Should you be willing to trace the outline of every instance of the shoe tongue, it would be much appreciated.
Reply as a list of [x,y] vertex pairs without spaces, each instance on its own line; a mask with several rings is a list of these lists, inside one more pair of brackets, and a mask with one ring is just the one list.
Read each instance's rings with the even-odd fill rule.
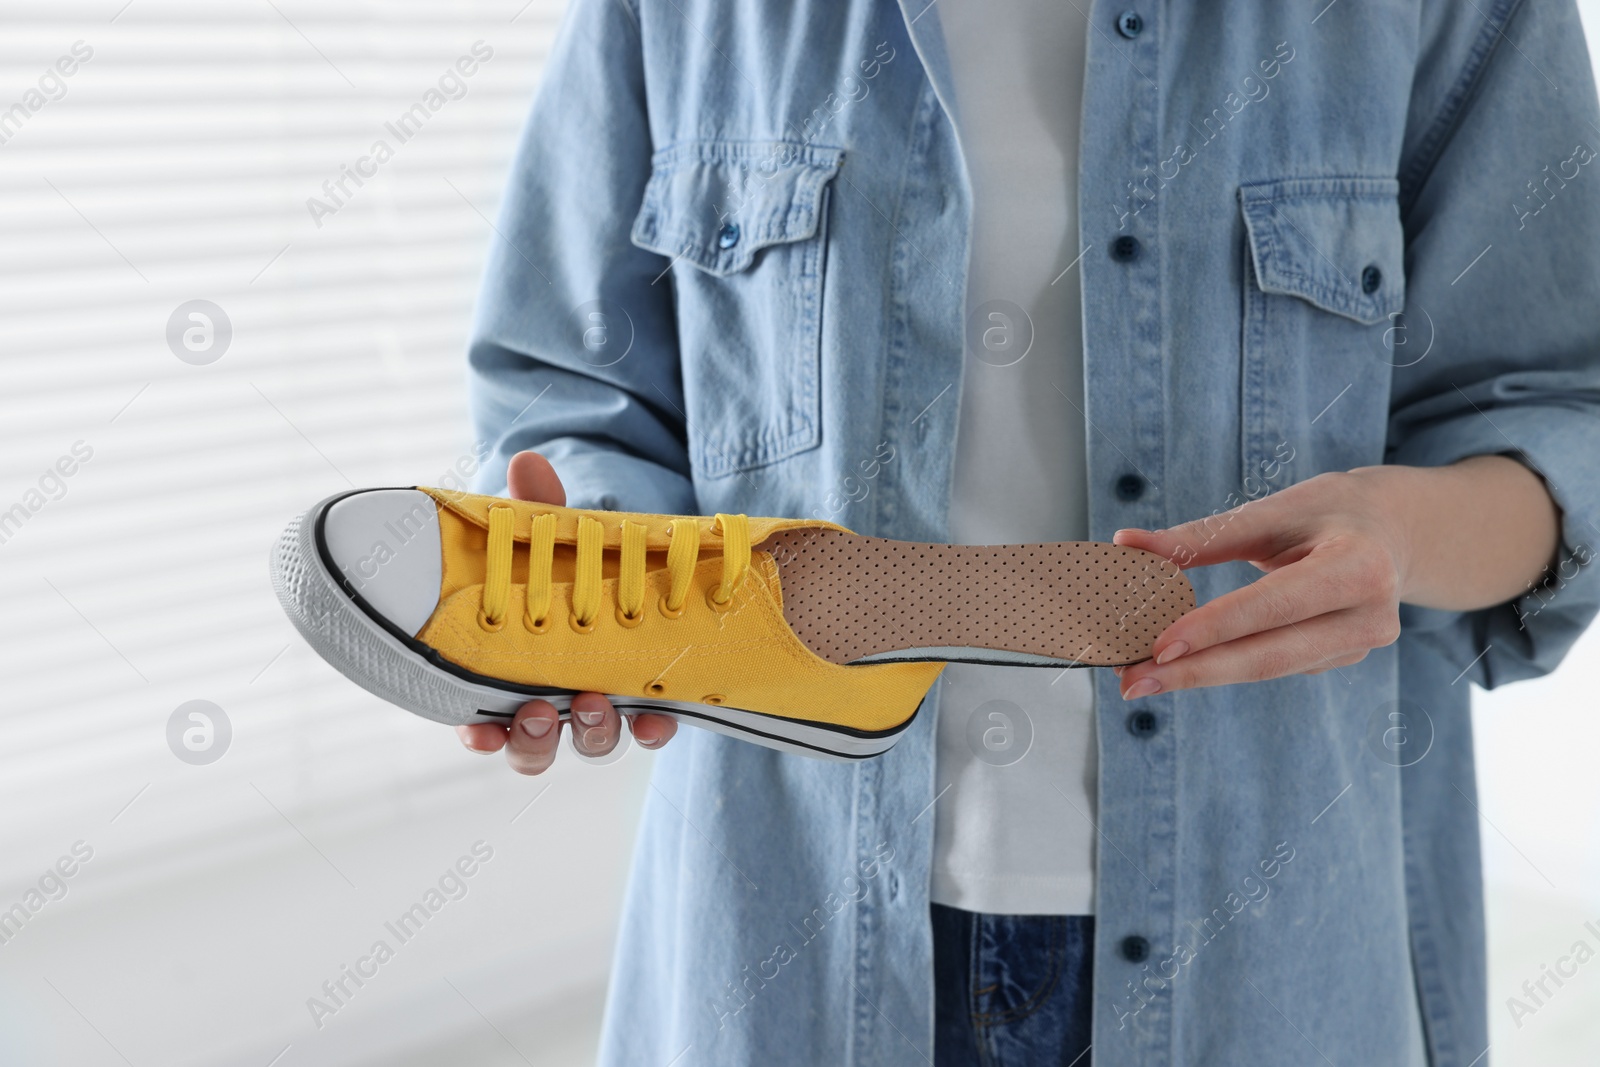
[[783,602],[783,594],[779,567],[771,554],[759,546],[752,548],[751,571],[759,580],[763,582],[781,609]]

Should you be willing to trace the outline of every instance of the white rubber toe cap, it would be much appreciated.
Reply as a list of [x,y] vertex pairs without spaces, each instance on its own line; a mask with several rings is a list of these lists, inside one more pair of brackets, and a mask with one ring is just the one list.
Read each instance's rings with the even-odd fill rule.
[[327,510],[322,529],[327,550],[338,573],[370,607],[409,636],[417,636],[438,605],[442,573],[441,543],[436,502],[425,493],[407,488],[361,492],[339,500]]

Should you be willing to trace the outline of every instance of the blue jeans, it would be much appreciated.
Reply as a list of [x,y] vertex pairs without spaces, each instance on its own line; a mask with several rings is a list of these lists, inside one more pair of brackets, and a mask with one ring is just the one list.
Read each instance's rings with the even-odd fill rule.
[[1093,916],[1016,916],[969,912],[936,904],[931,905],[936,998],[934,1067],[1090,1067]]

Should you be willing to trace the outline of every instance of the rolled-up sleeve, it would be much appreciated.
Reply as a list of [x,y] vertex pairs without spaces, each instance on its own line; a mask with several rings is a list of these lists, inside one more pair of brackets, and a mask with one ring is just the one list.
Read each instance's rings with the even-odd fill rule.
[[[1441,466],[1475,454],[1512,454],[1541,476],[1562,514],[1561,545],[1543,584],[1512,602],[1467,613],[1402,606],[1407,631],[1433,646],[1485,688],[1554,669],[1600,608],[1600,569],[1593,566],[1593,548],[1600,540],[1600,209],[1600,115],[1589,54],[1574,0],[1522,0],[1500,24],[1484,19],[1464,67],[1426,130],[1418,131],[1416,156],[1402,172],[1402,209],[1407,232],[1407,305],[1394,368],[1386,462],[1423,466]],[[1450,4],[1448,18],[1480,19]]]
[[625,0],[572,0],[550,54],[542,83],[521,136],[494,231],[469,349],[469,395],[475,434],[491,450],[474,483],[479,492],[503,492],[507,461],[519,449],[545,453],[563,479],[570,505],[680,514],[695,511],[685,440],[681,376],[666,259],[632,245],[628,236],[648,178],[652,149],[638,21]]

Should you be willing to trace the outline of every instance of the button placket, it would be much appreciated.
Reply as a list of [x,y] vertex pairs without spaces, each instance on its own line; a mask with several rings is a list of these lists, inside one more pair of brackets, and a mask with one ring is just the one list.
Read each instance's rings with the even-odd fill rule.
[[[1094,11],[1102,32],[1090,35],[1081,142],[1084,161],[1078,195],[1085,240],[1101,243],[1101,266],[1083,273],[1086,411],[1098,430],[1089,434],[1091,537],[1107,540],[1120,527],[1158,528],[1174,521],[1164,487],[1183,477],[1184,465],[1169,469],[1168,422],[1174,403],[1163,385],[1174,380],[1160,312],[1164,282],[1178,272],[1165,269],[1165,244],[1156,242],[1172,197],[1143,195],[1130,187],[1129,176],[1156,171],[1170,146],[1164,143],[1159,23],[1154,12],[1111,6]],[[1156,1036],[1171,1026],[1171,997],[1146,984],[1139,974],[1175,936],[1175,797],[1180,751],[1165,729],[1177,703],[1169,698],[1156,710],[1122,705],[1115,678],[1096,679],[1097,719],[1108,736],[1112,730],[1127,740],[1103,745],[1098,832],[1125,853],[1102,853],[1095,870],[1098,923],[1107,929],[1097,954],[1116,993],[1114,1011],[1137,1013],[1138,1025],[1118,1029],[1115,1021],[1096,1046],[1095,1056],[1109,1063],[1168,1067],[1173,1061]]]

